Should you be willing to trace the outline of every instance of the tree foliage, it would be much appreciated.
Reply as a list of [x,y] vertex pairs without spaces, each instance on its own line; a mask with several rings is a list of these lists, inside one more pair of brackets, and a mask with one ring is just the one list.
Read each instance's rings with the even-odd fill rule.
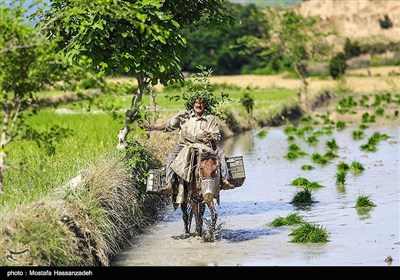
[[308,60],[321,58],[328,53],[330,47],[324,38],[333,33],[320,31],[316,26],[317,20],[313,17],[304,17],[292,10],[287,10],[283,12],[267,9],[269,21],[268,32],[261,38],[257,38],[253,36],[245,36],[239,39],[238,43],[247,47],[246,52],[255,54],[265,61],[270,62],[276,61],[276,58],[283,58],[290,63],[302,82],[303,86],[303,93],[306,99],[305,104],[307,107],[307,85],[308,87],[307,74],[304,65]]
[[14,1],[10,4],[0,3],[0,96],[2,123],[1,131],[0,170],[0,193],[2,192],[2,188],[5,171],[10,166],[7,160],[7,152],[9,144],[21,135],[21,128],[24,123],[24,112],[35,105],[34,93],[42,89],[45,85],[50,84],[58,79],[57,70],[59,67],[58,60],[49,50],[50,46],[44,37],[39,35],[36,29],[26,23],[24,18],[27,11],[30,7],[24,8],[24,1]]
[[262,66],[265,63],[254,56],[242,54],[239,51],[244,48],[236,44],[237,39],[245,35],[251,34],[256,37],[260,37],[265,33],[266,19],[262,9],[253,4],[241,5],[243,4],[226,3],[225,5],[228,11],[234,16],[236,20],[235,24],[227,29],[218,29],[200,28],[196,30],[186,29],[182,30],[182,35],[187,38],[191,49],[191,54],[184,65],[184,69],[190,72],[195,72],[198,65],[203,65],[208,68],[212,68],[215,74],[230,74],[249,73],[250,71]]
[[74,60],[84,57],[88,57],[89,66],[97,72],[99,76],[121,74],[127,75],[135,78],[138,83],[138,90],[133,95],[131,107],[127,114],[127,121],[119,136],[119,147],[122,148],[126,146],[125,138],[129,131],[129,125],[139,114],[139,108],[142,97],[147,88],[159,82],[164,85],[173,82],[183,83],[184,79],[181,70],[182,59],[187,55],[189,50],[186,39],[180,34],[180,30],[185,27],[197,27],[203,25],[212,27],[231,23],[233,19],[226,14],[222,0],[198,0],[194,1],[182,0],[173,1],[157,0],[141,0],[135,1],[113,0],[54,0],[48,9],[40,11],[42,21],[41,25],[46,27],[48,36],[55,34],[61,37],[58,49]]

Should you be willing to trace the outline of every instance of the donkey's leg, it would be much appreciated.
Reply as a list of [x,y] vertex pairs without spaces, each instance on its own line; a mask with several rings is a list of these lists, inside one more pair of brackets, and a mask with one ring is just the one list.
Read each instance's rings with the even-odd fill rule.
[[197,231],[201,234],[198,236],[202,236],[203,219],[205,211],[205,204],[203,203],[199,203],[199,223],[200,224],[196,225],[196,231]]
[[209,202],[208,201],[207,205],[211,213],[211,226],[210,231],[212,234],[215,230],[217,220],[218,216],[217,212],[214,205],[213,201]]
[[186,235],[190,234],[190,231],[191,215],[188,214],[188,204],[186,202],[182,202],[181,205],[182,216],[184,223],[184,230]]
[[199,232],[200,223],[199,214],[199,210],[198,203],[192,200],[191,202],[192,210],[194,214],[196,226],[196,230],[195,235],[197,236],[201,236],[201,229]]

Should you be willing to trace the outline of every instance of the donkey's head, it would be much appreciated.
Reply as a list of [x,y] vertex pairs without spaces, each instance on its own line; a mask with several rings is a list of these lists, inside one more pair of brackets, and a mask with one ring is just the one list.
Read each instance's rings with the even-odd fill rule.
[[215,181],[215,177],[216,171],[218,167],[218,161],[216,155],[210,152],[205,152],[200,155],[199,175],[201,184],[201,188],[202,196],[205,202],[210,202],[214,198],[215,188],[216,186]]

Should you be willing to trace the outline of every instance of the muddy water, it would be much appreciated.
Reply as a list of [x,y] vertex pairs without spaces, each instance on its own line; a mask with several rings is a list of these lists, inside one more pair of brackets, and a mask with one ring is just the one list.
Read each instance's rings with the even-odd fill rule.
[[[340,157],[335,159],[328,166],[313,165],[308,156],[290,163],[283,158],[287,151],[286,135],[279,129],[270,129],[264,139],[256,138],[253,133],[245,133],[227,141],[222,145],[228,156],[244,155],[247,179],[242,187],[221,192],[221,205],[217,208],[219,216],[220,229],[214,242],[206,242],[194,237],[182,239],[183,225],[180,210],[167,209],[165,217],[161,222],[150,228],[149,232],[132,241],[132,246],[120,255],[113,265],[118,266],[175,266],[179,265],[202,266],[307,266],[311,265],[324,266],[398,266],[400,262],[400,212],[399,208],[400,196],[400,147],[399,138],[400,130],[398,124],[371,125],[366,131],[368,138],[376,131],[390,135],[390,139],[379,143],[377,153],[360,152],[359,145],[366,143],[366,139],[358,141],[352,140],[351,133],[356,127],[350,127],[340,132],[335,131],[333,135],[340,148],[337,152]],[[320,224],[329,232],[330,242],[323,244],[300,244],[290,243],[290,233],[294,227],[273,228],[265,225],[277,217],[285,215],[296,212],[310,222]],[[326,187],[312,192],[316,202],[309,209],[298,209],[289,203],[297,189],[289,183],[298,177],[304,177],[312,181],[316,181]],[[345,188],[335,185],[336,164],[341,161],[351,163],[354,159],[363,164],[366,170],[358,176],[348,173]],[[354,207],[359,194],[370,195],[377,207],[368,213],[360,216]],[[332,136],[322,136],[317,146],[311,148],[305,143],[296,142],[302,149],[310,154],[315,151],[325,153],[324,143]],[[310,171],[303,171],[299,168],[304,164],[311,164],[317,168]],[[394,259],[390,265],[384,261],[389,255]],[[206,219],[210,214],[206,209]]]

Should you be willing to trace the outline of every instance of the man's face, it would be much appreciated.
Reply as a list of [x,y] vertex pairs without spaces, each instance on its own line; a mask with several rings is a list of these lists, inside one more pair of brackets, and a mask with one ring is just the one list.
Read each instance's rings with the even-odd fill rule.
[[194,110],[196,113],[201,115],[204,111],[205,107],[205,102],[200,100],[196,99],[194,103]]

